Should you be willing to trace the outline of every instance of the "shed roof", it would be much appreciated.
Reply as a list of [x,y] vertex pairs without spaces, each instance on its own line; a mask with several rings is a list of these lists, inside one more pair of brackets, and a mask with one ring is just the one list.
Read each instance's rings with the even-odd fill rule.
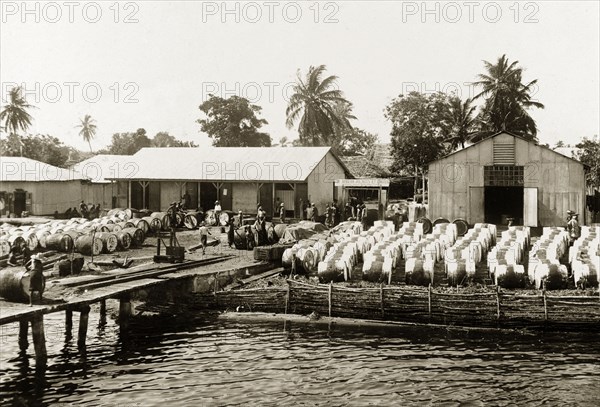
[[61,168],[35,160],[23,157],[14,157],[2,156],[0,159],[0,180],[3,182],[34,182],[47,181],[60,182],[78,180],[84,179],[77,171]]
[[444,159],[465,150],[469,149],[478,145],[483,142],[490,140],[502,134],[507,134],[514,137],[528,142],[534,144],[539,147],[550,151],[563,157],[567,158],[576,162],[582,165],[586,165],[585,164],[574,158],[561,153],[543,145],[541,145],[533,141],[507,131],[500,131],[490,136],[476,142],[462,149],[457,150],[442,157],[430,163],[430,164]]
[[132,174],[104,177],[110,179],[151,180],[166,180],[175,181],[179,180],[218,181],[271,181],[292,182],[305,181],[312,172],[325,157],[330,152],[347,174],[349,172],[344,163],[331,151],[330,147],[211,147],[207,148],[195,147],[169,147],[165,148],[144,148],[131,157],[131,162],[137,165],[137,170]]
[[110,178],[130,178],[135,176],[139,170],[139,166],[134,156],[128,155],[119,155],[99,154],[71,166],[72,169],[78,172],[84,177],[88,179],[93,183],[111,183]]

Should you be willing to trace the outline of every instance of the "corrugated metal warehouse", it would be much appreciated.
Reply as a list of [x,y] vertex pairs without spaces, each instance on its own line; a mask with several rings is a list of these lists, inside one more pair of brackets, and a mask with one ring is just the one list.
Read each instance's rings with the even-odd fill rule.
[[204,148],[144,148],[130,158],[137,166],[135,171],[108,178],[117,181],[127,181],[129,185],[128,192],[128,206],[153,210],[166,210],[171,202],[179,200],[186,192],[190,197],[189,207],[194,208],[212,209],[216,200],[221,202],[223,210],[255,212],[257,203],[262,204],[266,212],[272,214],[276,203],[283,201],[289,216],[300,216],[300,200],[315,202],[320,211],[335,198],[334,180],[347,178],[349,172],[343,163],[334,155],[329,147],[220,147]]
[[84,181],[79,173],[74,171],[60,168],[38,161],[22,157],[9,157],[1,156],[0,161],[0,216],[7,216],[12,213],[19,217],[25,211],[37,215],[51,215],[57,212],[63,214],[68,208],[77,207],[82,198],[82,185]]
[[74,165],[70,168],[75,171],[81,174],[82,177],[90,181],[82,185],[81,199],[87,203],[100,204],[102,208],[107,208],[126,207],[128,202],[128,181],[113,182],[108,178],[121,177],[127,177],[135,175],[138,170],[138,166],[132,156],[124,155],[107,155],[99,154]]
[[584,166],[581,162],[507,132],[500,132],[493,136],[434,162],[429,165],[429,217],[433,219],[441,217],[451,220],[458,218],[466,219],[469,223],[486,222],[506,225],[508,217],[514,218],[514,224],[530,226],[564,226],[567,210],[572,210],[581,214],[580,220],[584,222],[585,188]]

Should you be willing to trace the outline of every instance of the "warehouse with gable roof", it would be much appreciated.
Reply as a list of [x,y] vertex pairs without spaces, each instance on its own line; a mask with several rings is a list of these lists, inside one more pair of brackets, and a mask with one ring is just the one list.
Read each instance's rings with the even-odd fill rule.
[[127,181],[127,206],[140,209],[166,210],[171,202],[178,201],[185,193],[189,198],[189,207],[195,208],[212,209],[217,199],[224,210],[254,212],[259,202],[267,213],[273,213],[277,203],[283,202],[289,216],[300,217],[301,200],[314,202],[320,211],[337,197],[334,180],[352,177],[344,164],[328,147],[212,147],[208,148],[188,147],[144,148],[131,157],[131,161],[137,167],[130,172],[106,178],[116,182]]

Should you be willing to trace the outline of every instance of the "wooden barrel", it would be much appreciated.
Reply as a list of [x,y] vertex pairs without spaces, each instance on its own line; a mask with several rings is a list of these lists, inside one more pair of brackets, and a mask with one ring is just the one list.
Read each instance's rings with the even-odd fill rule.
[[186,229],[191,230],[192,230],[196,229],[203,218],[203,213],[198,211],[199,212],[189,212],[185,214],[185,217],[183,223]]
[[207,225],[210,226],[216,226],[218,222],[217,221],[216,215],[214,210],[212,209],[210,210],[209,210],[205,213],[205,217],[204,219]]
[[12,234],[8,236],[7,240],[11,247],[19,247],[21,244],[26,243],[25,239],[19,234]]
[[414,285],[426,286],[430,284],[432,279],[431,274],[433,271],[432,266],[429,262],[419,259],[412,258],[406,261],[405,270],[405,275],[406,283]]
[[49,230],[46,229],[36,230],[36,234],[40,247],[45,249],[46,247],[46,240],[49,235],[50,237],[50,233]]
[[523,265],[497,265],[494,270],[494,276],[495,284],[498,286],[509,289],[523,288],[525,285],[525,273]]
[[120,232],[124,232],[128,233],[131,237],[131,246],[139,247],[142,246],[145,239],[145,236],[142,230],[137,228],[125,228]]
[[72,237],[68,234],[62,233],[53,234],[49,235],[46,239],[46,249],[53,250],[67,253],[71,252],[74,246],[74,242]]
[[34,230],[33,230],[22,233],[21,237],[25,240],[27,246],[31,251],[35,251],[38,249],[39,245],[39,241],[36,234]]
[[221,211],[220,215],[219,216],[219,224],[222,226],[226,226],[229,222],[235,215],[235,212],[227,210],[228,211]]
[[142,230],[144,233],[144,235],[147,235],[149,230],[150,230],[150,225],[147,221],[142,218],[133,218],[128,221],[127,224]]
[[10,244],[4,237],[0,239],[0,256],[6,256],[9,254],[10,250]]
[[457,218],[459,219],[455,219],[452,223],[456,225],[457,231],[457,235],[460,236],[464,236],[467,232],[469,228],[468,222],[467,222],[463,219]]
[[92,235],[82,235],[77,237],[75,241],[75,250],[79,253],[86,255],[100,255],[103,249],[103,244],[102,240],[96,237],[93,238]]
[[106,253],[112,253],[117,250],[118,244],[118,239],[116,234],[110,233],[105,233],[101,232],[99,233],[95,233],[94,236],[96,239],[100,239],[102,241],[103,251]]
[[426,217],[422,217],[418,219],[417,222],[422,224],[423,230],[423,234],[428,234],[432,231],[433,227],[431,220]]
[[286,230],[288,225],[286,224],[276,224],[274,227],[274,233],[277,239],[277,241],[282,238],[285,233]]
[[143,231],[146,235],[150,233],[156,233],[160,231],[162,227],[162,223],[161,223],[160,219],[151,216],[147,216],[142,218],[141,218],[138,222],[136,226],[139,227],[140,223],[144,222],[148,225],[147,230]]
[[[0,296],[9,301],[21,302],[25,302],[29,301],[30,295],[30,277],[29,272],[20,267],[18,268],[11,267],[0,270]],[[45,280],[42,275],[42,294],[45,287]]]
[[123,250],[127,250],[131,247],[132,239],[131,235],[129,233],[121,231],[117,231],[116,234],[118,241],[118,249]]
[[100,232],[109,232],[116,233],[122,230],[122,226],[119,224],[112,223],[110,224],[106,224],[102,225],[99,229]]
[[101,225],[105,225],[114,224],[114,219],[113,219],[109,217],[105,217],[99,220]]
[[167,213],[165,212],[153,212],[150,216],[150,217],[159,219],[161,223],[161,227],[163,231],[169,230],[171,226],[170,223],[170,219]]

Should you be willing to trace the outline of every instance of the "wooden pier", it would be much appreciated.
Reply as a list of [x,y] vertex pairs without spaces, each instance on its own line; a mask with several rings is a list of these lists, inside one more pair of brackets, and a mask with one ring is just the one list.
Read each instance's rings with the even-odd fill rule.
[[[119,299],[119,316],[118,321],[122,330],[127,324],[128,319],[133,313],[132,300],[138,292],[159,288],[166,288],[182,294],[189,292],[212,292],[238,279],[274,268],[269,263],[246,260],[241,261],[232,256],[210,256],[201,260],[187,261],[177,265],[169,264],[153,264],[141,265],[130,270],[118,270],[108,271],[98,275],[87,275],[56,280],[46,283],[52,285],[51,289],[63,289],[65,296],[60,300],[55,300],[48,304],[29,306],[29,304],[9,302],[0,299],[0,326],[13,323],[19,323],[18,343],[20,351],[25,352],[29,346],[29,329],[31,325],[31,333],[36,359],[36,365],[45,366],[47,362],[47,356],[44,326],[44,315],[65,311],[65,335],[71,338],[73,326],[73,312],[79,312],[78,344],[79,350],[85,350],[89,315],[92,304],[99,304],[100,318],[106,318],[106,299]],[[220,262],[218,269],[213,265]],[[204,267],[213,264],[211,268]]]

